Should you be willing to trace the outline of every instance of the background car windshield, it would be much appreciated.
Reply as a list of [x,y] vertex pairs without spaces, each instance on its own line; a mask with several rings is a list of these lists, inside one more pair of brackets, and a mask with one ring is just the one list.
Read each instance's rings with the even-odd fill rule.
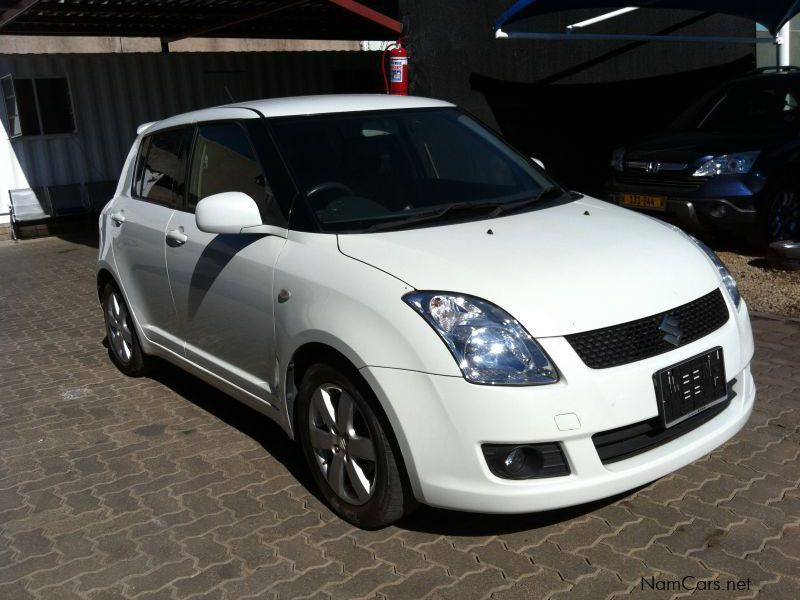
[[772,130],[800,125],[800,89],[794,89],[790,86],[771,84],[758,86],[747,85],[737,86],[728,89],[722,94],[718,93],[707,97],[686,112],[684,117],[678,119],[676,123],[688,125],[687,128],[708,131]]
[[328,115],[273,120],[278,142],[286,160],[322,228],[327,231],[355,231],[367,229],[374,224],[409,218],[454,204],[503,203],[534,197],[554,184],[540,171],[475,120],[455,109],[428,109]]

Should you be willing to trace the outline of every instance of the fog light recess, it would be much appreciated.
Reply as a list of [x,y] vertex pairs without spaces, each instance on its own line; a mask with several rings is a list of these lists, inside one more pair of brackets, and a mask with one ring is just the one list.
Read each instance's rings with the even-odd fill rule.
[[541,443],[539,444],[526,444],[504,445],[486,444],[482,446],[483,453],[490,471],[496,476],[504,479],[521,480],[565,476],[571,473],[560,443]]
[[715,218],[724,218],[727,214],[727,207],[723,204],[716,204],[710,212],[711,216]]

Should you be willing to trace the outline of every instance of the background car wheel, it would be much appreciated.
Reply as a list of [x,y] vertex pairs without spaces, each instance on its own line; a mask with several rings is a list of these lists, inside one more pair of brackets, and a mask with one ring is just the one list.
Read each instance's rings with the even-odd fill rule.
[[128,376],[137,377],[145,374],[151,366],[150,361],[141,348],[129,310],[119,290],[112,283],[107,283],[104,289],[102,302],[107,334],[109,356],[118,369]]
[[297,429],[304,455],[317,485],[328,504],[336,514],[354,525],[367,529],[374,529],[386,526],[398,520],[410,511],[415,503],[401,468],[400,457],[386,419],[377,407],[377,401],[364,383],[346,369],[316,363],[307,370],[300,386],[297,409]]
[[779,241],[790,240],[797,241],[800,236],[800,182],[788,180],[781,180],[768,197],[762,216],[763,222],[762,226],[767,244]]

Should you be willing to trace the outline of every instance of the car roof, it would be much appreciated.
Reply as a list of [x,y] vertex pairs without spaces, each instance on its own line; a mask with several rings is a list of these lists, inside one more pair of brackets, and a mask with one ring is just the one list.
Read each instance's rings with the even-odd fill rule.
[[248,118],[258,118],[260,114],[266,117],[304,116],[308,115],[383,110],[396,110],[422,108],[453,107],[454,105],[445,101],[421,97],[378,94],[342,94],[340,95],[315,95],[278,98],[232,103],[220,106],[193,111],[170,117],[161,121],[142,125],[138,128],[137,133],[151,133],[161,129],[204,121],[231,118],[242,118],[241,109],[248,109],[253,114]]
[[793,70],[782,71],[760,70],[749,73],[725,83],[723,86],[739,85],[751,83],[755,83],[769,81],[789,80],[796,81],[800,80],[800,70]]

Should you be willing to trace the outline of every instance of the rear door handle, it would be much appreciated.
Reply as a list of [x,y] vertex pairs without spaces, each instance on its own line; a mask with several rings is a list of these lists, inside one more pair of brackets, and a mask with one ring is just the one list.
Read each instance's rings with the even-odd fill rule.
[[166,235],[168,239],[170,239],[180,244],[182,244],[188,241],[188,235],[184,234],[182,230],[178,229],[175,229],[168,231]]
[[122,212],[114,212],[116,213],[111,213],[110,216],[111,220],[118,226],[125,222],[126,218]]

